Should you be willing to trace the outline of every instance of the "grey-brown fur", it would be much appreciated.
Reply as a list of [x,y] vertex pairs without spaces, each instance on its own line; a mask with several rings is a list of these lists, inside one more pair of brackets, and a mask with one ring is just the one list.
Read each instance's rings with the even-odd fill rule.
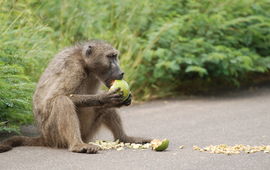
[[120,116],[114,108],[125,105],[129,105],[131,101],[131,97],[124,103],[121,98],[122,93],[115,93],[119,89],[109,92],[99,93],[102,83],[109,87],[112,79],[123,79],[124,72],[120,68],[117,56],[119,52],[109,44],[98,40],[91,41],[87,41],[65,49],[58,53],[44,72],[41,77],[36,87],[35,93],[33,97],[33,106],[35,121],[41,136],[36,138],[21,137],[14,137],[3,141],[0,147],[0,152],[4,152],[16,146],[46,146],[60,148],[67,148],[71,151],[75,152],[94,153],[98,151],[99,147],[86,143],[90,141],[102,124],[112,131],[114,138],[123,142],[140,143],[150,142],[150,139],[146,139],[137,137],[130,137],[125,134]]

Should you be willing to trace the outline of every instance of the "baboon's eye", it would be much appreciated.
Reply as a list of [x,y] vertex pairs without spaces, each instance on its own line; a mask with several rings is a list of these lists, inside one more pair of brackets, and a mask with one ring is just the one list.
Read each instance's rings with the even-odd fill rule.
[[107,56],[110,58],[114,58],[117,57],[117,54],[112,54]]

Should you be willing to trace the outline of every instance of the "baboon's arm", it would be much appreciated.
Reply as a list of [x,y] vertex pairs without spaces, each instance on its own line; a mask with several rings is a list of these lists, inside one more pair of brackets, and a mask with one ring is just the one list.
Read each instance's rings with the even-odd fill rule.
[[91,95],[90,95],[70,94],[69,97],[71,99],[75,106],[80,107],[100,107],[104,108],[113,107],[119,107],[123,102],[123,100],[121,100],[125,97],[122,97],[123,93],[122,92],[118,93],[115,93],[121,88],[118,88],[112,91],[99,94]]

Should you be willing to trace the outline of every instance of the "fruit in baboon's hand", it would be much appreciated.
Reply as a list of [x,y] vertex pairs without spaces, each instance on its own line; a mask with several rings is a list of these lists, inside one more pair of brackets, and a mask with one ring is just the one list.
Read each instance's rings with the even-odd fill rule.
[[119,91],[123,92],[123,97],[124,95],[123,101],[124,101],[129,97],[130,89],[128,84],[123,80],[113,80],[111,84],[111,86],[109,90],[110,91],[115,89],[119,87],[122,88],[117,92],[121,92]]

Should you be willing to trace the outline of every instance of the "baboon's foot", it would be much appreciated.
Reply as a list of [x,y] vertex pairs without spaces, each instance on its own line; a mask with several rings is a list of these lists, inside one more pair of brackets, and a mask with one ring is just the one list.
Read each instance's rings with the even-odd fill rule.
[[77,144],[70,148],[69,150],[73,152],[82,153],[93,154],[98,152],[99,148],[100,147],[92,144],[79,143],[81,144]]
[[149,143],[153,140],[152,139],[146,138],[136,137],[128,136],[122,139],[119,140],[122,142],[127,143],[131,143],[142,144]]

